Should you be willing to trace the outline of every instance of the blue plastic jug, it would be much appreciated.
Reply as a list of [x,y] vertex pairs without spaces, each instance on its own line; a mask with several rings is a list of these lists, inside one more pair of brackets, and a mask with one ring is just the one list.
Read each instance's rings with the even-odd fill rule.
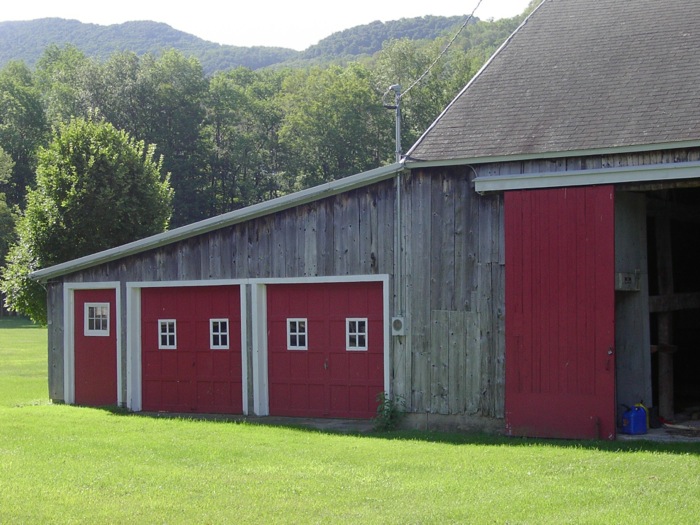
[[645,409],[640,406],[634,406],[623,413],[622,422],[622,432],[626,434],[647,434],[647,413]]

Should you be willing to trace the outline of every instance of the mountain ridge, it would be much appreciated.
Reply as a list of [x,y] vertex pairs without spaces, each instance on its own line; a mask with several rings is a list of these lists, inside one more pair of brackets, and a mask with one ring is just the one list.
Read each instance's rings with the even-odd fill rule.
[[167,49],[175,49],[187,55],[196,57],[207,74],[240,66],[257,69],[307,61],[331,61],[351,56],[368,55],[379,51],[384,42],[392,38],[433,39],[463,21],[466,17],[447,17],[425,16],[384,22],[376,21],[334,33],[303,51],[280,47],[257,46],[245,47],[215,43],[173,28],[165,23],[146,20],[129,21],[117,24],[101,25],[54,17],[22,21],[0,21],[0,68],[12,60],[21,60],[32,68],[49,45],[73,45],[88,56],[104,60],[117,51],[131,51],[139,55],[159,53]]

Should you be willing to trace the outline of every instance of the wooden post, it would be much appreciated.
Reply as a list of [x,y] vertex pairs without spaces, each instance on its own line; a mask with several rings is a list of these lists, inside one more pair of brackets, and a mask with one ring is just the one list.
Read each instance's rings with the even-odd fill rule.
[[[672,295],[674,291],[670,218],[666,215],[656,217],[655,224],[656,249],[657,255],[658,295]],[[673,396],[674,392],[673,371],[673,353],[661,351],[658,354],[658,397],[659,413],[661,417],[671,420],[674,418],[674,409]],[[658,343],[660,348],[673,346],[673,312],[668,310],[657,313]]]

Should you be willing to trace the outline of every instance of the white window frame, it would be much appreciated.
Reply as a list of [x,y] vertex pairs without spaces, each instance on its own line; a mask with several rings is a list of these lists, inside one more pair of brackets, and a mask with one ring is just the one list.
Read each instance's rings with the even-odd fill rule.
[[[110,335],[110,304],[103,302],[86,302],[84,305],[84,336],[100,336],[105,337]],[[98,328],[90,327],[90,320],[97,321],[98,317],[95,315],[90,316],[90,309],[104,309],[104,320],[106,320],[106,328]],[[100,319],[103,317],[101,312]]]
[[[166,350],[177,349],[177,323],[176,319],[158,319],[158,349],[162,349]],[[168,340],[164,345],[163,343],[163,336],[167,336]],[[171,322],[172,324],[172,333],[169,329]],[[172,343],[170,343],[170,336],[172,336]],[[166,331],[162,331],[165,326]]]
[[[230,347],[230,323],[228,318],[214,318],[210,320],[210,349],[215,350],[228,350]],[[221,340],[224,335],[226,343],[222,345]],[[222,326],[225,322],[225,329],[222,331]],[[215,338],[218,338],[219,342],[215,344]],[[217,328],[215,331],[215,325]]]
[[[308,350],[308,340],[309,336],[308,329],[308,318],[287,318],[287,350],[302,351]],[[299,344],[299,336],[303,336],[304,344]],[[296,344],[292,345],[292,337],[296,338]],[[301,323],[303,323],[303,331],[300,330]]]
[[[368,351],[368,318],[346,318],[346,351]],[[360,330],[360,323],[364,323],[364,330]],[[355,338],[354,344],[351,344],[351,338]],[[359,344],[362,337],[364,344]],[[354,324],[354,329],[350,326]]]

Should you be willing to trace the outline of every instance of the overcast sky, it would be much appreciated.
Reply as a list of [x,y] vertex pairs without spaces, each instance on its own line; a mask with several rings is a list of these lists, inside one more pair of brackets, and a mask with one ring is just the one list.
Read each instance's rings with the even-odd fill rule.
[[[57,17],[104,25],[136,20],[149,20],[166,23],[174,28],[213,42],[239,46],[276,46],[302,50],[337,31],[379,20],[385,21],[403,18],[429,15],[444,16],[467,15],[473,11],[480,0],[402,0],[396,1],[356,0],[332,2],[317,0],[242,0],[225,2],[221,0],[168,1],[138,0],[99,1],[93,0],[5,0],[0,11],[0,21],[30,20],[48,17]],[[474,15],[482,19],[510,17],[522,13],[530,0],[482,0]]]

